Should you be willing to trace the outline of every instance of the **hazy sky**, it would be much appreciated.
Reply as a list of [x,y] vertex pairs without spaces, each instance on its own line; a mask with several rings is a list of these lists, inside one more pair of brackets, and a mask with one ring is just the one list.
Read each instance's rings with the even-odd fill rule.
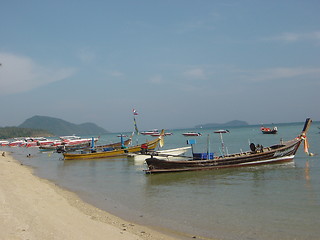
[[70,0],[27,0],[0,0],[0,106],[1,111],[0,126],[15,126],[35,115],[55,117],[78,124],[86,122],[93,122],[111,132],[133,130],[133,108],[138,111],[137,121],[139,130],[192,127],[197,124],[222,123],[233,120],[242,120],[252,124],[304,121],[307,116],[320,121],[320,0],[276,0],[272,1],[246,0]]

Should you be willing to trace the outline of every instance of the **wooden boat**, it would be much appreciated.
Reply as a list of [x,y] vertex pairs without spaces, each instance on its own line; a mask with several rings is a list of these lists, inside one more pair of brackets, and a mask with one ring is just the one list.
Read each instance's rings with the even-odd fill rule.
[[104,145],[99,145],[95,147],[97,150],[101,150],[105,149],[110,148],[118,149],[124,146],[128,146],[131,142],[132,140],[132,136],[126,140],[122,142],[113,143]]
[[182,135],[187,136],[202,136],[202,134],[201,133],[193,132],[185,132],[187,133],[182,133]]
[[[147,142],[140,145],[138,145],[130,147],[111,150],[104,151],[104,150],[100,151],[96,150],[96,149],[89,152],[81,153],[64,153],[63,155],[65,160],[84,159],[94,159],[112,157],[119,156],[123,156],[127,154],[127,153],[138,152],[142,151],[142,149],[145,149],[154,150],[157,146],[163,139],[163,134],[161,136],[156,139]],[[161,132],[164,133],[164,130]]]
[[229,155],[213,157],[213,159],[205,160],[195,160],[193,159],[189,161],[174,161],[160,160],[155,157],[147,158],[146,162],[148,166],[146,173],[177,172],[182,171],[209,170],[224,168],[249,166],[253,165],[277,163],[292,161],[302,141],[305,143],[305,151],[308,152],[306,135],[312,120],[308,118],[300,135],[292,140],[278,144],[269,147],[257,146],[251,142],[250,147],[251,151],[243,152]]
[[263,126],[259,129],[261,130],[263,134],[277,134],[278,130],[277,127],[273,127],[271,130],[271,128],[263,127]]

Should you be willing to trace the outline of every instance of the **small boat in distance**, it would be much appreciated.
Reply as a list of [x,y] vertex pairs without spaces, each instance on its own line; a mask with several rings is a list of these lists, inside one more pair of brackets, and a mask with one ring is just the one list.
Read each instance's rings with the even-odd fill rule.
[[[170,132],[166,132],[165,131],[164,136],[170,136],[174,134]],[[161,136],[160,135],[159,131],[158,133],[151,134],[151,136],[157,137]]]
[[226,129],[227,130],[222,129],[220,130],[215,130],[214,133],[229,133],[230,131]]
[[272,145],[268,147],[261,146],[263,145],[251,143],[249,151],[219,156],[214,156],[204,160],[195,160],[194,158],[190,160],[172,161],[158,159],[155,157],[147,158],[146,162],[149,168],[144,172],[149,173],[173,172],[206,170],[213,170],[223,168],[240,167],[257,165],[288,162],[293,160],[298,149],[301,143],[304,141],[304,150],[308,155],[312,155],[308,151],[307,132],[312,122],[310,118],[307,118],[302,131],[300,135],[293,139],[285,142],[281,140],[279,144]]
[[128,137],[128,135],[124,135],[120,134],[121,135],[117,135],[117,137]]
[[259,129],[261,130],[263,134],[277,134],[278,130],[277,127],[269,128],[263,126]]
[[202,136],[202,134],[201,133],[193,132],[185,132],[187,133],[182,133],[182,135],[187,136]]
[[0,146],[8,146],[10,142],[6,140],[1,140],[0,142]]
[[160,137],[160,133],[158,129],[154,129],[149,131],[139,132],[143,135],[148,135],[159,134]]

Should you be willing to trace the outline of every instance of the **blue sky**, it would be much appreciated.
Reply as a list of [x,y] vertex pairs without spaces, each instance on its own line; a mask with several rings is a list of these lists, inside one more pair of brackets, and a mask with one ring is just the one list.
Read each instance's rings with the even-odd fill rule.
[[242,120],[252,124],[304,121],[307,116],[320,121],[319,105],[320,101],[320,1],[286,0],[281,1],[227,0],[147,0],[91,1],[79,0],[31,1],[2,0],[0,11],[0,101],[1,111],[0,126],[14,126],[35,115],[55,117],[75,123],[93,122],[110,131],[133,131],[132,108],[139,112],[137,119],[139,130],[158,128],[183,128],[206,123],[222,123],[233,120]]

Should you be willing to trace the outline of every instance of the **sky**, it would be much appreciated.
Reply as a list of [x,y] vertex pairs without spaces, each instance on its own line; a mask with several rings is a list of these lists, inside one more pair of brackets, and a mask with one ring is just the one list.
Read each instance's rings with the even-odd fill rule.
[[269,0],[197,0],[54,0],[0,0],[0,106],[1,112],[0,127],[17,126],[35,115],[59,118],[77,124],[92,122],[112,132],[130,131],[134,129],[132,108],[139,113],[136,117],[139,130],[187,128],[206,123],[223,123],[234,120],[242,120],[250,124],[294,122],[302,122],[308,117],[318,121],[320,117],[319,105],[320,101],[320,0]]

